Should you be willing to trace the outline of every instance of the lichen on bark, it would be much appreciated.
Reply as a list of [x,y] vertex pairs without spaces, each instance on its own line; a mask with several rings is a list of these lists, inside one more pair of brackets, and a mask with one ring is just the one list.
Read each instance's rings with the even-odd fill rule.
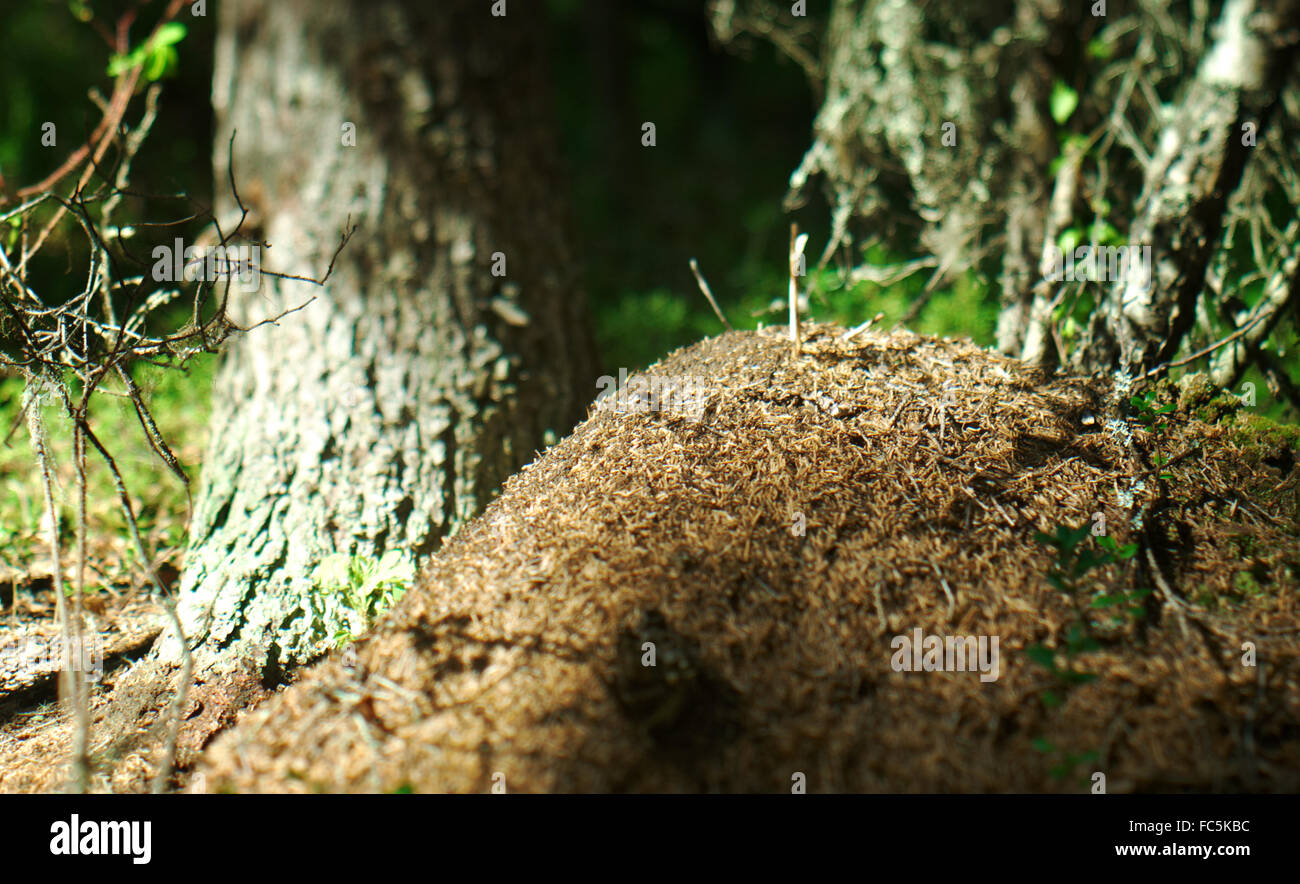
[[[232,300],[232,314],[246,323],[300,308],[235,340],[225,352],[215,385],[211,443],[191,525],[181,590],[182,625],[203,666],[240,659],[269,669],[310,659],[324,649],[312,625],[313,570],[330,553],[377,558],[394,549],[419,561],[486,504],[501,483],[540,447],[545,433],[565,434],[586,407],[581,395],[595,361],[560,203],[551,191],[559,180],[547,130],[541,56],[523,7],[498,20],[470,2],[433,9],[412,1],[243,2],[222,4],[214,81],[217,179],[226,181],[227,146],[233,133],[233,172],[242,202],[267,242],[266,270],[319,278],[348,223],[358,226],[322,288],[263,274],[261,291]],[[239,216],[228,189],[217,207],[224,218]],[[173,639],[164,656],[180,652]]]

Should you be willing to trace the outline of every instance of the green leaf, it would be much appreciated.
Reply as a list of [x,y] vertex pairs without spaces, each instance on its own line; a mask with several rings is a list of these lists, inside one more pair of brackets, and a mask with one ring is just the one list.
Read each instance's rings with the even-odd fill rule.
[[1035,750],[1047,754],[1054,753],[1057,749],[1051,742],[1044,738],[1039,737],[1032,740],[1032,745]]
[[1099,556],[1089,551],[1085,550],[1078,555],[1075,565],[1074,572],[1075,576],[1079,576],[1100,565],[1107,563],[1110,559],[1106,556]]
[[107,70],[107,75],[111,77],[116,77],[128,71],[132,68],[143,58],[143,54],[139,48],[132,53],[125,55],[116,54],[111,57],[109,63]]
[[184,39],[187,34],[187,29],[185,25],[177,22],[169,22],[160,27],[149,42],[154,49],[172,46]]
[[1116,540],[1111,536],[1107,535],[1103,535],[1098,537],[1096,542],[1103,548],[1112,552],[1116,550],[1118,545]]
[[1102,609],[1124,603],[1128,600],[1123,593],[1104,595],[1093,600],[1090,607],[1096,609]]
[[1114,55],[1114,47],[1108,42],[1102,38],[1098,37],[1093,39],[1087,44],[1086,53],[1090,58],[1101,61],[1107,61]]
[[148,56],[143,73],[148,81],[156,81],[173,73],[178,66],[178,55],[175,49],[168,46],[154,49]]
[[1088,137],[1077,133],[1070,133],[1060,140],[1062,154],[1078,153],[1082,154],[1088,149],[1090,142]]
[[1134,543],[1130,543],[1125,545],[1119,549],[1115,556],[1121,560],[1126,560],[1132,558],[1138,551],[1138,544]]
[[1025,653],[1031,660],[1054,672],[1055,668],[1055,651],[1042,646],[1036,645],[1027,649]]
[[1084,243],[1084,233],[1082,228],[1075,226],[1062,231],[1058,238],[1058,246],[1065,255],[1072,255],[1080,244]]
[[108,76],[116,77],[139,65],[143,66],[143,75],[150,81],[156,81],[174,72],[178,66],[179,58],[174,46],[186,37],[187,30],[185,25],[175,22],[163,24],[148,41],[125,55],[117,54],[111,56],[107,71]]
[[314,581],[325,589],[340,589],[346,587],[350,584],[350,559],[346,554],[337,553],[326,556],[318,565],[314,574]]
[[1063,125],[1069,118],[1077,106],[1079,98],[1078,93],[1063,82],[1058,80],[1054,83],[1050,101],[1050,109],[1052,117],[1058,125]]
[[408,582],[414,580],[414,566],[400,550],[389,550],[380,558],[376,573],[380,581],[385,582],[395,581]]
[[1098,243],[1102,245],[1122,245],[1123,243],[1121,234],[1115,227],[1108,222],[1099,222],[1095,229]]

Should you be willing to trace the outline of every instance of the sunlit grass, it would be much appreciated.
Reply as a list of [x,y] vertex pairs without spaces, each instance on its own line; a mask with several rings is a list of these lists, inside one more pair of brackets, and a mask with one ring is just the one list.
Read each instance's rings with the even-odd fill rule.
[[[91,401],[91,428],[114,457],[130,494],[147,552],[156,559],[176,555],[183,545],[189,504],[184,486],[151,449],[129,400],[111,394],[118,387],[110,387]],[[20,377],[0,376],[0,434],[17,425],[7,443],[0,446],[0,573],[48,573],[48,546],[43,530],[44,508],[41,483],[25,420],[19,420],[24,383]],[[183,372],[139,364],[132,375],[145,394],[159,429],[194,484],[207,434],[210,387],[215,357],[200,354]],[[91,586],[130,584],[138,571],[111,474],[93,449],[87,455],[87,531]],[[70,424],[59,408],[47,404],[43,409],[55,472],[56,500],[60,508],[60,532],[67,552],[75,539],[76,485]]]

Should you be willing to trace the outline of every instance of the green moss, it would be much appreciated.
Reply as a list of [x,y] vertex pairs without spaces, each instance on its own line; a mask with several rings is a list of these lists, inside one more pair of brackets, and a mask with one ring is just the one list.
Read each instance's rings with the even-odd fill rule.
[[1217,424],[1238,412],[1241,407],[1240,399],[1231,393],[1216,388],[1204,372],[1195,372],[1184,376],[1174,383],[1165,379],[1158,388],[1169,398],[1177,401],[1179,413],[1208,424]]
[[1263,589],[1253,574],[1249,571],[1243,570],[1236,573],[1234,577],[1234,585],[1238,592],[1246,596],[1262,594]]
[[1259,415],[1242,413],[1232,423],[1232,438],[1235,443],[1244,449],[1255,454],[1255,458],[1248,462],[1257,463],[1261,458],[1278,456],[1281,449],[1290,449],[1293,453],[1300,449],[1300,425],[1281,423]]
[[1240,401],[1230,393],[1221,393],[1189,413],[1204,423],[1217,424],[1237,413],[1240,408]]
[[[113,455],[123,479],[136,504],[135,517],[153,555],[183,546],[189,506],[184,485],[170,474],[150,446],[130,400],[112,393],[121,389],[121,384],[110,380],[90,400],[90,425]],[[0,372],[0,436],[15,428],[9,445],[0,445],[0,529],[0,562],[19,569],[44,553],[44,538],[37,531],[44,508],[43,494],[25,424],[19,418],[24,388],[23,378]],[[217,358],[201,353],[183,369],[159,367],[140,362],[131,367],[134,380],[141,389],[162,435],[192,479],[197,475],[197,464],[208,434],[209,394]],[[111,557],[97,565],[109,585],[123,581],[136,552],[131,545],[106,550],[101,544],[126,536],[126,520],[121,510],[112,476],[92,450],[88,458],[88,529],[94,558],[110,551]],[[55,477],[60,488],[75,487],[70,424],[62,408],[49,403],[43,408]],[[73,538],[71,512],[65,503],[62,514],[69,542]],[[79,383],[69,377],[70,395],[79,396]]]

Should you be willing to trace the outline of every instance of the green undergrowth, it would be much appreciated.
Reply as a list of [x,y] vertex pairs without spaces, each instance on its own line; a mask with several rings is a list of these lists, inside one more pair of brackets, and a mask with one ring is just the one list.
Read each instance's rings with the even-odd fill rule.
[[[91,399],[90,428],[114,457],[132,501],[147,551],[156,558],[177,552],[184,544],[188,503],[185,488],[150,447],[134,409],[128,399],[112,394],[121,387],[113,383]],[[8,437],[0,447],[0,571],[23,572],[49,555],[45,532],[42,484],[22,411],[24,381],[19,377],[0,375],[0,433]],[[143,392],[159,429],[196,489],[197,467],[207,437],[210,393],[215,357],[203,354],[192,359],[185,370],[165,369],[142,363],[133,368],[133,378]],[[87,448],[87,509],[89,557],[96,579],[91,585],[129,583],[137,563],[111,474],[95,451]],[[61,407],[46,403],[42,408],[53,463],[56,500],[60,508],[60,535],[68,551],[75,538],[76,479],[73,467],[71,426]]]

